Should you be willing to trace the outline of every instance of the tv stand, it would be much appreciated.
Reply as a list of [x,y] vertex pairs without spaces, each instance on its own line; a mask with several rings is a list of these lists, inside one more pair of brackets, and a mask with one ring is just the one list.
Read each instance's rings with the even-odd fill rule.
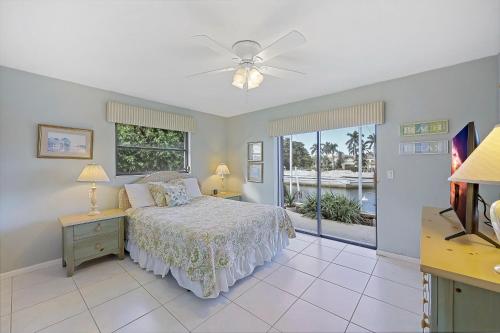
[[498,264],[498,250],[475,236],[465,237],[458,242],[448,242],[444,240],[445,236],[456,232],[457,217],[451,214],[445,216],[439,214],[440,208],[425,207],[422,212],[421,240],[420,253],[420,268],[424,275],[422,283],[424,291],[422,313],[424,327],[430,325],[430,332],[500,332],[499,310],[500,306],[500,275],[496,273],[493,267]]
[[[496,242],[484,234],[479,231],[478,222],[476,222],[478,221],[474,222],[465,230],[445,237],[445,240],[449,241],[449,240],[470,234],[474,234],[478,236],[484,240],[488,242],[497,248],[500,248],[500,244]],[[454,211],[452,207],[439,211],[440,216],[441,215],[450,211]]]
[[[475,231],[474,234],[478,236],[484,240],[488,242],[497,248],[500,248],[500,244],[491,239],[487,236],[479,231]],[[449,241],[449,240],[463,236],[467,235],[468,234],[464,231],[462,231],[457,233],[456,233],[449,236],[445,237],[445,240]]]
[[448,208],[440,211],[439,214],[441,214],[441,215],[445,213],[453,210],[453,208],[451,207]]
[[445,240],[447,240],[447,241],[458,237],[463,236],[467,234],[465,231],[461,231],[461,232],[456,233],[449,236],[447,236],[446,235]]

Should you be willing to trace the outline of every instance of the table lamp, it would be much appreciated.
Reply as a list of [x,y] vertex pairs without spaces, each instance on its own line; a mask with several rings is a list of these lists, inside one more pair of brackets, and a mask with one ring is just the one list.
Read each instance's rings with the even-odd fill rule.
[[101,213],[97,210],[96,191],[96,182],[108,182],[110,181],[106,173],[101,165],[95,164],[89,164],[85,166],[77,180],[77,181],[82,182],[92,182],[91,188],[89,191],[90,204],[91,202],[90,209],[88,215],[97,215]]
[[215,174],[221,177],[222,185],[222,192],[224,192],[224,176],[230,174],[228,167],[223,163],[219,164],[215,172]]
[[[450,181],[480,184],[485,184],[500,185],[500,125],[499,123],[454,173],[449,179]],[[497,238],[500,242],[500,200],[498,200],[490,206],[490,215],[492,223]],[[500,274],[500,263],[494,267],[496,272]]]

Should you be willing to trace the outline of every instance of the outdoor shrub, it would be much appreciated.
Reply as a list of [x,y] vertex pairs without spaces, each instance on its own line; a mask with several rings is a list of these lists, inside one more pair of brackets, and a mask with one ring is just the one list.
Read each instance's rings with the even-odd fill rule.
[[[335,194],[331,192],[326,192],[321,197],[321,216],[322,218],[339,222],[351,224],[366,224],[361,213],[361,207],[358,201],[341,194]],[[299,207],[297,211],[305,216],[312,218],[316,218],[316,196],[308,195],[305,199],[304,204]]]
[[284,192],[284,203],[286,207],[293,207],[295,206],[295,202],[298,195],[298,192],[294,192],[291,194],[288,190],[286,186],[283,186]]

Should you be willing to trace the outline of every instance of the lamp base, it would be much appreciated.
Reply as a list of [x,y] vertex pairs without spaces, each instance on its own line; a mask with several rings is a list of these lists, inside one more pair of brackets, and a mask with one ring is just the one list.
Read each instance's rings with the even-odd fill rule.
[[94,210],[90,210],[88,213],[89,216],[93,216],[101,214],[101,212],[99,210],[95,209]]
[[92,216],[100,214],[100,212],[97,208],[96,190],[96,186],[95,183],[92,183],[92,186],[90,190],[89,189],[90,206],[90,210],[88,214],[90,216]]

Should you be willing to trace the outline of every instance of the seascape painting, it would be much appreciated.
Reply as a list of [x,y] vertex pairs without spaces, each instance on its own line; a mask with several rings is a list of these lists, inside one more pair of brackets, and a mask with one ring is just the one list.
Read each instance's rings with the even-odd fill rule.
[[38,146],[37,157],[42,158],[64,158],[87,159],[92,159],[93,143],[93,130],[46,125],[38,125]]
[[48,131],[48,146],[47,148],[49,152],[70,153],[84,153],[87,149],[86,135],[56,132]]

